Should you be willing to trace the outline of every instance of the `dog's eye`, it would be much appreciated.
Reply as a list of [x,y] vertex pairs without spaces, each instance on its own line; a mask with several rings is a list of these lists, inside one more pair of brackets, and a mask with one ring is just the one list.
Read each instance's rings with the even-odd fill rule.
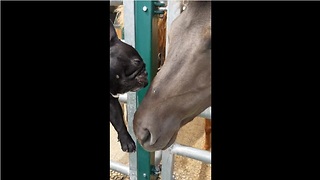
[[136,65],[139,65],[142,61],[139,59],[133,59],[133,63]]

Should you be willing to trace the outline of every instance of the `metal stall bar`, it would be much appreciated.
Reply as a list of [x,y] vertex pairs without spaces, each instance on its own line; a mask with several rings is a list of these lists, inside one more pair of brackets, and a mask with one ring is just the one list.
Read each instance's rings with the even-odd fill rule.
[[127,103],[128,99],[128,93],[124,93],[126,94],[121,94],[119,97],[119,101],[123,103]]
[[[134,0],[125,0],[127,1],[123,1],[124,12],[124,38],[125,42],[129,44],[134,47],[135,47],[135,18],[134,7],[135,5]],[[127,102],[128,124],[128,131],[131,136],[137,145],[135,134],[134,136],[133,127],[133,120],[134,114],[137,108],[137,106],[136,101],[137,101],[135,92],[131,92],[127,93]],[[137,153],[135,152],[129,154],[129,175],[131,180],[137,180]]]
[[[139,53],[144,61],[146,65],[146,69],[148,73],[148,78],[149,82],[151,82],[157,71],[157,52],[155,52],[157,49],[157,23],[156,18],[154,12],[155,8],[154,1],[135,1],[134,13],[135,17],[135,28],[136,48]],[[138,142],[137,145],[137,178],[140,180],[150,180],[156,179],[156,174],[151,172],[154,171],[155,163],[155,153],[150,153],[144,150]],[[137,92],[137,107],[142,101],[142,100],[146,93],[148,88],[150,87],[150,83],[147,87]]]
[[208,164],[211,164],[211,152],[191,147],[182,145],[175,143],[162,153],[162,170],[161,177],[162,179],[171,180],[173,179],[174,159],[175,155],[178,155],[190,158],[201,161]]
[[113,170],[129,176],[129,167],[125,165],[114,161],[110,161],[110,169],[111,169]]
[[212,119],[211,112],[211,106],[209,107],[203,111],[203,112],[198,115],[198,117],[202,117],[210,120]]
[[[198,117],[202,117],[208,119],[212,120],[211,119],[211,106],[209,107],[199,114]],[[126,92],[125,94],[121,94],[119,97],[119,101],[123,103],[127,103],[128,95]]]
[[182,156],[187,157],[204,162],[208,164],[211,164],[211,153],[208,151],[195,148],[187,146],[182,145],[175,143],[170,149],[173,154],[181,155]]

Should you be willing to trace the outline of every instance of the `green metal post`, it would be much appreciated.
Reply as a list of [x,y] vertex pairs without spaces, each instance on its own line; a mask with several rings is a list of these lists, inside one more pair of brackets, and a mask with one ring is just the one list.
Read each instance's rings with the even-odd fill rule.
[[[157,72],[157,35],[157,21],[156,17],[154,13],[155,8],[154,1],[135,1],[135,37],[135,47],[141,56],[144,61],[146,65],[146,69],[148,73],[148,78],[149,82],[151,82],[153,78]],[[138,180],[152,180],[157,178],[152,172],[154,165],[155,155],[144,150],[138,142],[137,145],[137,174]],[[141,103],[150,85],[151,84],[137,92],[137,107]]]

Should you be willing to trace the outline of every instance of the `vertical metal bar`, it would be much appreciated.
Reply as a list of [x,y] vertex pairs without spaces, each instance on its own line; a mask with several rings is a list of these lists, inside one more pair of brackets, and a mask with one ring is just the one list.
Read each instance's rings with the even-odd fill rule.
[[[128,131],[131,136],[137,145],[135,134],[134,136],[133,127],[133,118],[137,108],[136,99],[136,93],[134,92],[128,92],[127,108],[128,118]],[[135,152],[129,154],[129,172],[130,180],[137,180],[137,153]]]
[[125,0],[124,2],[123,0],[124,10],[124,36],[125,42],[131,45],[131,46],[135,47],[135,24],[134,7],[134,0]]
[[[146,69],[148,73],[148,78],[149,82],[151,82],[157,71],[157,55],[156,51],[157,39],[156,19],[154,15],[154,6],[153,1],[135,1],[135,34],[136,42],[135,47],[143,59],[146,65]],[[150,153],[144,150],[138,142],[137,144],[137,176],[139,180],[145,180],[156,179],[156,177],[151,173],[151,169],[155,162],[155,157],[154,153]],[[147,87],[137,92],[137,105],[140,104],[148,89],[150,85],[150,83]]]
[[[157,19],[154,15],[154,1],[135,1],[135,16],[136,24],[135,28],[136,40],[136,48],[146,64],[146,68],[148,73],[148,78],[149,82],[151,82],[154,76],[156,75],[158,66],[157,59],[157,48],[158,42]],[[149,85],[138,92],[138,102],[141,102],[149,87],[150,83],[149,84]]]
[[[135,28],[134,7],[134,0],[125,0],[127,1],[123,1],[124,9],[124,38],[126,42],[127,43],[134,47],[135,47]],[[132,92],[128,92],[127,101],[128,124],[128,131],[131,136],[137,145],[136,140],[136,138],[133,131],[133,120],[134,114],[137,108],[136,99],[136,93]],[[136,152],[134,153],[130,153],[129,156],[129,175],[131,180],[137,180],[137,154]]]
[[161,175],[161,179],[167,180],[171,180],[173,179],[174,161],[174,153],[171,152],[173,145],[170,145],[172,146],[162,152],[162,166]]
[[160,151],[156,151],[155,154],[155,166],[158,166],[160,164],[162,157],[162,150],[158,150]]

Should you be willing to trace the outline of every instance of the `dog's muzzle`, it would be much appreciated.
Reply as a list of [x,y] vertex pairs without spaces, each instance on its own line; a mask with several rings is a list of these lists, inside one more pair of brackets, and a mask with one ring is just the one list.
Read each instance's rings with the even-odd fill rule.
[[145,85],[143,87],[147,86],[148,82],[147,76],[148,74],[145,69],[141,74],[139,74],[136,78],[139,83]]
[[137,88],[132,89],[134,90],[130,90],[134,92],[140,90],[142,88],[146,87],[148,84],[148,80],[147,76],[148,74],[145,69],[144,67],[142,70],[135,78],[139,85]]

